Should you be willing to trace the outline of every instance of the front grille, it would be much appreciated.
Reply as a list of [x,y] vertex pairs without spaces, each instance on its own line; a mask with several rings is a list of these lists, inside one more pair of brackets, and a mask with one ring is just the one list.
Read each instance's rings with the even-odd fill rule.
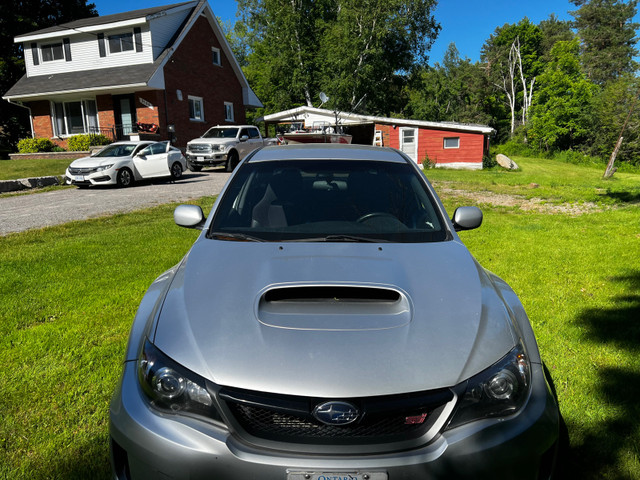
[[73,175],[85,175],[93,173],[97,171],[98,170],[94,167],[77,168],[69,167],[69,173]]
[[250,436],[271,441],[325,445],[347,444],[352,445],[368,445],[413,439],[423,436],[438,419],[446,404],[454,397],[449,389],[410,394],[367,398],[345,399],[359,408],[360,414],[358,420],[353,423],[345,425],[328,425],[316,420],[312,414],[315,407],[328,400],[301,397],[281,396],[236,390],[222,389],[220,396],[238,426]]
[[212,151],[212,146],[208,144],[192,144],[188,146],[188,151],[191,153],[211,153]]

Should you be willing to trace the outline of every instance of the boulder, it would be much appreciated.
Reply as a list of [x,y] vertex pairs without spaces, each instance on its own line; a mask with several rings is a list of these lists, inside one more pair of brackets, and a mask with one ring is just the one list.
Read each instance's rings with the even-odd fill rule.
[[506,169],[513,170],[515,170],[519,168],[517,164],[508,157],[507,156],[502,154],[497,154],[496,159],[497,163],[502,167]]

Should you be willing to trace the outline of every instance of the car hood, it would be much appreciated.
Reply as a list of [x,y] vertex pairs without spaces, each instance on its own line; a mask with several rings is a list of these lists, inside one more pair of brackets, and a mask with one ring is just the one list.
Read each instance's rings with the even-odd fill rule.
[[97,167],[97,166],[113,164],[119,161],[129,159],[129,157],[94,157],[88,156],[76,160],[71,163],[70,166],[76,168],[80,168]]
[[[495,363],[515,345],[515,334],[510,312],[488,276],[459,241],[424,244],[301,243],[261,243],[209,240],[201,237],[177,269],[157,322],[153,342],[165,353],[189,369],[219,385],[276,393],[324,397],[345,397],[383,395],[452,386]],[[348,298],[353,290],[371,298]]]

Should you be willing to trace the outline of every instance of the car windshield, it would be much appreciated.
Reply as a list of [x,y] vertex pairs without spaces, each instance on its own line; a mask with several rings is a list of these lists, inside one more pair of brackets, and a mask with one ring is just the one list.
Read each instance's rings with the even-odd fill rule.
[[237,136],[238,128],[210,128],[201,138],[234,138]]
[[101,150],[94,155],[96,157],[117,157],[130,156],[133,152],[137,145],[133,144],[112,144]]
[[245,163],[237,172],[220,202],[208,233],[209,238],[228,240],[263,241],[313,241],[427,242],[442,241],[448,238],[444,222],[426,183],[418,172],[408,164],[388,162],[355,160],[283,160]]

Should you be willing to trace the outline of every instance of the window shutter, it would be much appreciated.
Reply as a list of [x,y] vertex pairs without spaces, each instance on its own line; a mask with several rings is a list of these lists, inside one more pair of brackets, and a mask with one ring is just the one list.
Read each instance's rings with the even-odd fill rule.
[[64,38],[63,40],[64,52],[65,60],[68,62],[72,61],[70,45],[70,41],[69,38]]
[[138,52],[142,52],[143,48],[142,41],[141,28],[139,27],[135,27],[134,29],[135,45],[135,51]]
[[106,57],[106,50],[104,33],[99,33],[98,35],[99,51],[100,57]]
[[37,43],[31,43],[31,47],[33,62],[34,65],[39,65],[39,59],[38,52]]

